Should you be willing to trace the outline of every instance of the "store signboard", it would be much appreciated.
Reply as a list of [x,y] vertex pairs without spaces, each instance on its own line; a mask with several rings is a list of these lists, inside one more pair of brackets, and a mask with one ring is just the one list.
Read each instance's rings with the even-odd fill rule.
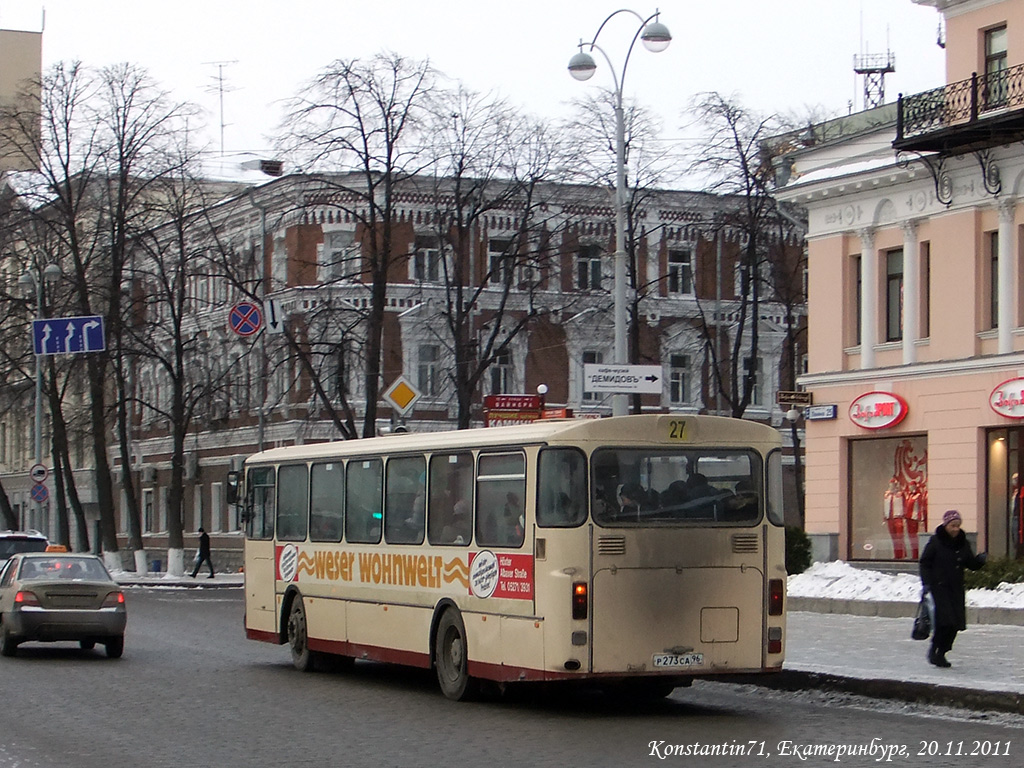
[[907,415],[909,409],[906,401],[898,395],[888,392],[873,391],[864,394],[855,399],[851,404],[849,414],[851,421],[862,428],[874,430],[887,428],[899,424]]
[[989,401],[990,406],[997,414],[1014,419],[1024,419],[1024,378],[1018,377],[1003,382],[994,388],[990,394]]

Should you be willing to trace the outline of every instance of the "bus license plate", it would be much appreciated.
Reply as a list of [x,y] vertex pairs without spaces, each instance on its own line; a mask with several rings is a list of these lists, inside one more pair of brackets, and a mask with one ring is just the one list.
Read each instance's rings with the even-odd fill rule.
[[702,653],[687,653],[685,654],[655,654],[653,657],[653,667],[658,668],[689,667],[703,665],[704,658]]

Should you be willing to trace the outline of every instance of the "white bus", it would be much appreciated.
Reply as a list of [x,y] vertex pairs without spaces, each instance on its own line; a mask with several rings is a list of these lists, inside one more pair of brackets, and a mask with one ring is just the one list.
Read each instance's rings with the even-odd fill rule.
[[785,567],[780,436],[773,428],[741,420],[707,416],[642,415],[592,420],[539,421],[529,425],[391,436],[272,449],[248,458],[237,494],[245,522],[245,625],[248,638],[288,646],[297,669],[367,659],[435,669],[443,694],[458,701],[473,696],[483,679],[502,683],[588,679],[636,695],[663,696],[697,676],[778,671],[783,665],[785,628]]

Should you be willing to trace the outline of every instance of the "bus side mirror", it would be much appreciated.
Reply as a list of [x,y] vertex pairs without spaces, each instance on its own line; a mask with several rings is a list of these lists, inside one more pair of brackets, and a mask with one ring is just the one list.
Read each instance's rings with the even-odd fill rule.
[[226,499],[228,504],[237,504],[239,500],[239,488],[240,472],[231,470],[227,474]]

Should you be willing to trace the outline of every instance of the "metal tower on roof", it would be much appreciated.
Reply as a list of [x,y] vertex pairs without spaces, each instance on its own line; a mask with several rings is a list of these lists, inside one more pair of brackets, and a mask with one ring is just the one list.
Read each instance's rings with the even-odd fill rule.
[[888,51],[883,54],[860,54],[854,56],[854,71],[864,77],[864,109],[871,109],[885,104],[885,92],[884,79],[886,74],[895,71],[895,55]]

